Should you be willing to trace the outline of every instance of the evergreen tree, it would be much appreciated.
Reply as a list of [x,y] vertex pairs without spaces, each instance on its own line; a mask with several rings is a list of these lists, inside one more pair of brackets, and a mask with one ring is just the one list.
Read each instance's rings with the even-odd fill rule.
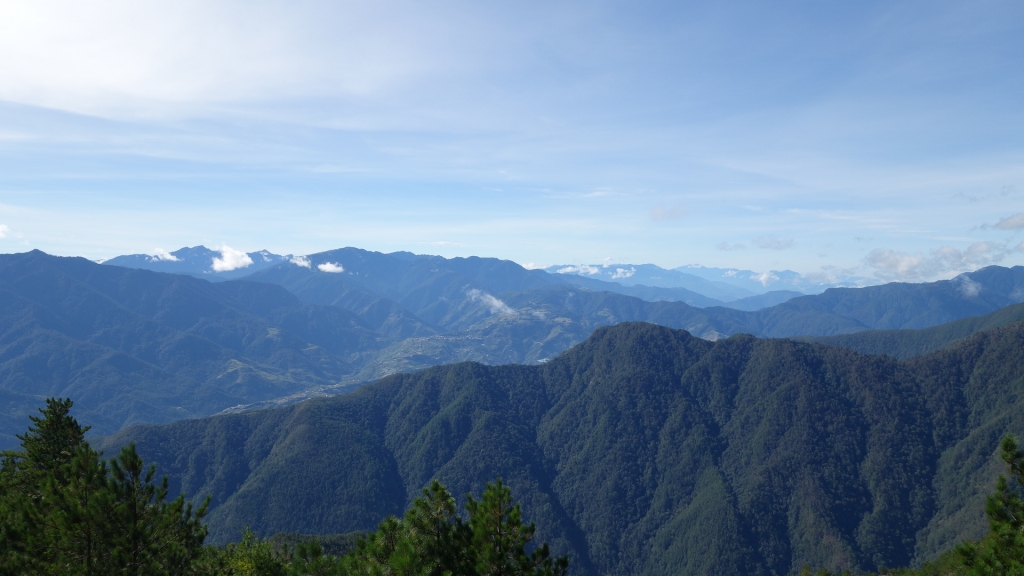
[[441,483],[435,480],[415,502],[403,520],[390,516],[380,524],[377,531],[360,540],[355,551],[346,558],[343,565],[346,574],[373,575],[392,574],[429,576],[451,574],[488,576],[537,575],[553,576],[565,574],[568,564],[567,557],[552,559],[546,543],[529,554],[525,550],[533,537],[536,526],[523,524],[520,506],[512,501],[510,489],[499,479],[496,483],[487,485],[479,502],[468,494],[466,507],[469,517],[467,522],[456,514],[455,501]]
[[26,434],[20,437],[22,450],[4,453],[0,479],[0,574],[70,574],[88,576],[107,574],[142,575],[174,575],[190,573],[193,561],[201,552],[206,529],[201,522],[208,504],[195,508],[182,497],[167,502],[168,482],[154,483],[155,466],[146,467],[133,446],[128,446],[108,466],[83,438],[87,429],[70,416],[71,400],[48,399],[40,417],[31,417],[32,424]]
[[1021,492],[1024,487],[1024,452],[1020,451],[1014,437],[1007,435],[1001,443],[1002,457],[1008,468],[1011,478],[999,475],[995,492],[987,497],[986,510],[990,524],[990,533],[979,543],[967,543],[960,546],[959,551],[971,576],[989,575],[1016,576],[1024,575],[1024,501],[1021,497]]
[[488,483],[479,502],[468,494],[466,507],[469,513],[468,528],[472,538],[470,549],[474,554],[476,573],[482,576],[503,576],[523,574],[561,574],[565,572],[568,562],[565,556],[552,561],[546,542],[530,554],[526,553],[526,546],[533,538],[536,528],[534,524],[523,525],[520,505],[512,501],[511,490],[499,479],[493,484]]

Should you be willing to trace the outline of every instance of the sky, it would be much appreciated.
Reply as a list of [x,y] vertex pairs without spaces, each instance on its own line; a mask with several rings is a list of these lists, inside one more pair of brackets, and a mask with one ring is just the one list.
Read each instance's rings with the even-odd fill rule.
[[0,4],[0,252],[42,251],[98,259],[199,245],[302,255],[350,245],[372,250],[505,258],[531,265],[619,262],[793,270],[823,278],[854,274],[880,280],[937,280],[992,264],[1024,265],[1024,5],[1017,1],[823,2],[517,2],[109,1],[10,0]]

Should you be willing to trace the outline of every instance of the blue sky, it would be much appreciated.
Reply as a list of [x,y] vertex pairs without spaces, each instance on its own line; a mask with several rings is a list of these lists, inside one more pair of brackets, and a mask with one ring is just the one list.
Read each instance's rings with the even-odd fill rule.
[[0,4],[0,253],[32,249],[96,259],[198,244],[301,254],[345,246],[458,256],[494,256],[532,264],[621,262],[795,270],[807,274],[853,274],[885,280],[929,280],[991,264],[1024,265],[1024,5],[1016,2],[467,2],[55,2],[35,0]]

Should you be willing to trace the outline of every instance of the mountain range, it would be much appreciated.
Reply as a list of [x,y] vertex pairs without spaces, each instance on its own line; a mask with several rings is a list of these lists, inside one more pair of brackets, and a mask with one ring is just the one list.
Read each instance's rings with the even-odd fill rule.
[[370,529],[387,514],[400,514],[431,479],[441,479],[455,494],[478,493],[486,481],[502,476],[555,553],[569,553],[576,574],[790,574],[805,564],[837,570],[869,571],[931,559],[963,539],[985,534],[984,499],[1000,469],[995,453],[1002,434],[1024,430],[1024,321],[972,335],[932,354],[901,361],[820,344],[738,335],[713,342],[652,324],[626,323],[597,329],[587,340],[539,366],[462,363],[392,376],[347,394],[275,409],[127,429],[99,442],[109,452],[131,441],[170,478],[173,491],[213,496],[209,525],[213,542],[233,540],[246,525],[258,532],[341,533]]
[[[682,301],[697,307],[724,306],[745,310],[752,310],[776,304],[798,295],[819,293],[830,287],[859,286],[870,282],[863,278],[843,277],[831,282],[815,281],[790,270],[758,272],[748,270],[713,268],[693,265],[667,269],[651,264],[604,264],[600,265],[559,265],[542,268],[563,282],[581,285],[599,291],[610,291],[652,300]],[[153,255],[141,254],[118,256],[101,262],[106,264],[164,272],[187,274],[214,281],[239,278],[285,261],[303,262],[301,256],[275,254],[265,250],[247,253],[224,247],[214,250],[201,245]]]
[[[698,308],[679,301],[653,301],[565,282],[565,276],[525,269],[514,263],[490,258],[445,258],[404,253],[384,254],[348,248],[278,261],[237,280],[210,282],[200,277],[97,264],[81,258],[60,258],[36,252],[0,256],[0,439],[0,447],[10,447],[32,409],[46,396],[72,397],[96,433],[107,434],[134,423],[158,423],[289,403],[313,396],[341,392],[394,373],[471,360],[487,364],[544,363],[585,339],[597,328],[634,320],[678,328],[711,340],[742,333],[765,337],[830,336],[879,329],[918,329],[993,312],[1024,299],[1024,268],[989,267],[945,282],[834,289],[751,312],[720,307]],[[963,338],[972,330],[954,331]]]
[[771,270],[763,272],[731,268],[719,268],[691,265],[668,269],[651,264],[606,264],[554,265],[541,268],[549,273],[582,277],[631,286],[638,285],[661,288],[685,288],[727,303],[743,298],[774,292],[802,294],[817,294],[829,288],[844,287],[858,287],[877,283],[867,278],[842,275],[832,278],[807,277],[790,270]]

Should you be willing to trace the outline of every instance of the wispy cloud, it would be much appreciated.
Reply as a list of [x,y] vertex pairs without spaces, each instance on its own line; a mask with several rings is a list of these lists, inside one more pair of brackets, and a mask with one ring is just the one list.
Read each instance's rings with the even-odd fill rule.
[[317,268],[321,271],[329,273],[339,273],[344,272],[344,268],[340,263],[325,262],[318,265]]
[[751,279],[757,281],[766,287],[779,279],[779,277],[772,271],[767,271],[761,273],[755,274],[751,276]]
[[297,266],[309,269],[311,268],[311,263],[308,257],[304,256],[294,256],[289,259],[289,262]]
[[651,215],[651,219],[655,221],[660,221],[680,218],[685,215],[685,211],[676,207],[668,208],[657,206],[652,209]]
[[948,246],[943,246],[926,255],[920,252],[910,253],[887,249],[877,249],[870,252],[865,259],[865,263],[872,269],[878,278],[890,281],[923,281],[958,273],[972,271],[985,266],[997,264],[1010,254],[1024,250],[1024,242],[1015,247],[1008,247],[1005,243],[985,242],[975,242],[963,250]]
[[753,243],[758,247],[763,249],[780,250],[784,250],[792,247],[794,243],[792,239],[784,239],[773,236],[765,236],[753,240]]
[[995,228],[1005,230],[1017,230],[1024,229],[1024,212],[1023,212],[1002,219],[994,225]]
[[7,225],[1,224],[0,225],[0,239],[2,239],[7,237],[11,234],[11,230],[10,229]]
[[212,269],[217,272],[223,272],[230,271],[250,266],[253,262],[249,255],[239,250],[231,248],[226,245],[224,245],[218,249],[220,256],[213,259],[212,265]]
[[515,315],[516,311],[499,299],[485,292],[478,289],[467,290],[467,294],[472,301],[482,303],[488,307],[492,314],[511,315]]
[[727,242],[721,242],[714,247],[718,250],[725,251],[730,251],[743,250],[747,248],[744,244],[740,243],[731,244]]
[[980,293],[982,289],[982,285],[965,275],[961,275],[954,279],[958,291],[964,298],[976,298]]

